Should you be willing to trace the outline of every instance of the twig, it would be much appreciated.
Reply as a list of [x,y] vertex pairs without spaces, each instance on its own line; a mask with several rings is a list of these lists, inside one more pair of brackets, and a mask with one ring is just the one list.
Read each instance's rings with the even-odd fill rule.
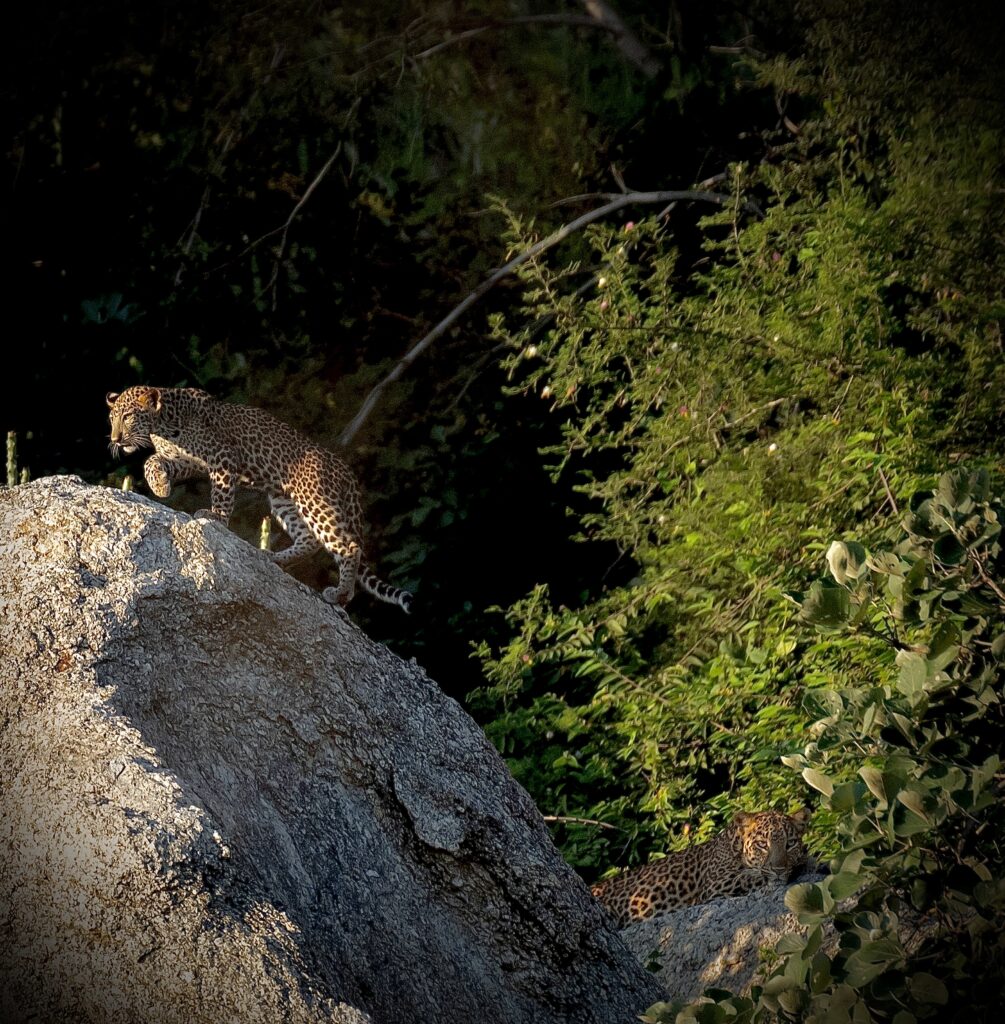
[[631,191],[627,186],[620,170],[613,162],[610,166],[611,173],[621,193],[625,194]]
[[851,386],[854,380],[854,374],[850,375],[846,385],[830,417],[835,420],[840,416],[841,409],[848,394]]
[[[273,291],[272,309],[276,309],[276,297],[275,286],[277,282],[281,260],[286,246],[289,230],[293,221],[309,199],[331,167],[341,151],[342,145],[341,140],[332,154],[307,188],[291,212],[284,225],[268,234],[275,234],[281,231],[282,235],[280,242],[275,252],[275,260],[271,277],[265,291]],[[258,240],[259,242],[270,235],[266,235]]]
[[613,39],[625,58],[651,79],[660,70],[661,64],[638,38],[602,0],[582,0],[587,13],[583,15],[558,13],[520,16],[504,19],[496,19],[466,29],[412,56],[412,61],[424,60],[454,45],[477,37],[489,31],[534,24],[596,29],[608,33]]
[[799,126],[794,123],[787,115],[781,101],[781,98],[776,91],[775,98],[775,103],[776,109],[784,125],[792,134],[797,136],[801,134]]
[[[721,172],[698,183],[698,189],[707,189],[728,180],[728,172]],[[747,212],[753,213],[760,217],[764,216],[763,211],[760,206],[756,202],[749,200],[744,203],[742,208]],[[669,216],[678,203],[675,201],[669,204],[657,214],[656,220],[662,220]]]
[[[188,256],[194,244],[203,215],[208,206],[211,194],[212,187],[211,183],[207,183],[205,187],[198,207],[194,216],[185,232],[183,232],[184,242],[180,240],[182,253],[184,257]],[[221,151],[215,159],[215,167],[218,171],[222,169],[223,161],[234,139],[234,131],[230,130],[225,137]],[[174,286],[179,287],[184,273],[185,265],[184,259],[180,262],[174,277]]]
[[747,45],[724,46],[718,45],[711,45],[707,48],[711,54],[736,55],[748,54],[757,59],[764,59],[766,55],[761,51]]
[[741,416],[733,420],[722,425],[721,430],[729,430],[746,420],[760,412],[767,411],[777,407],[785,402],[786,398],[779,398],[752,409]]
[[893,495],[886,477],[881,466],[877,465],[877,470],[883,485],[888,500],[894,515],[899,515],[899,511],[897,503]]
[[[285,246],[287,234],[293,220],[299,211],[307,201],[321,180],[328,171],[341,150],[342,142],[340,141],[332,155],[306,190],[296,205],[285,223],[263,234],[251,242],[232,259],[215,267],[210,273],[221,270],[233,265],[264,241],[282,232],[283,238],[276,257],[278,261]],[[347,127],[361,101],[358,97],[343,117],[343,124]]]
[[625,831],[623,828],[599,820],[569,816],[544,815],[543,817],[546,822],[569,823],[591,825],[610,830]]
[[454,35],[412,56],[413,60],[426,59],[451,46],[478,36],[492,30],[538,24],[600,29],[616,35],[616,30],[613,26],[600,23],[594,18],[584,15],[557,14],[549,14],[521,16],[505,19],[495,19],[458,32]]
[[401,377],[416,359],[469,309],[494,287],[520,266],[551,248],[589,224],[630,205],[664,203],[684,200],[710,202],[721,205],[731,201],[731,196],[707,191],[681,190],[675,191],[635,192],[624,194],[612,193],[600,194],[610,202],[577,218],[531,246],[495,271],[471,292],[422,338],[411,347],[386,376],[371,389],[357,413],[340,435],[340,444],[347,445],[355,436],[387,388]]
[[981,579],[998,597],[1005,605],[1005,593],[1001,588],[988,574],[979,556],[975,551],[971,550],[969,555],[976,568]]
[[483,355],[474,365],[463,385],[444,409],[444,416],[458,405],[474,382],[481,374],[484,367],[491,358],[507,348],[506,343],[499,343]]
[[617,46],[626,60],[640,70],[649,78],[653,78],[661,69],[661,62],[655,58],[641,41],[625,24],[614,10],[603,0],[581,0],[582,5],[589,15],[601,26],[612,32]]

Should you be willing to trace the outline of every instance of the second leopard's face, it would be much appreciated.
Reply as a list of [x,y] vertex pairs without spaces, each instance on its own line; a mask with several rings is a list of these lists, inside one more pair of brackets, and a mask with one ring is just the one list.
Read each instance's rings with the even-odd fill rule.
[[802,840],[809,818],[809,812],[804,810],[792,815],[771,811],[754,813],[738,812],[729,826],[710,841],[677,852],[594,886],[591,891],[615,919],[619,927],[683,907],[698,904],[720,896],[739,895],[776,880],[783,881],[797,868],[806,863],[807,852]]
[[802,837],[808,822],[809,812],[804,810],[792,816],[776,811],[768,811],[751,814],[740,812],[734,817],[733,826],[740,832],[743,866],[750,868],[759,868],[770,872],[783,879],[796,867],[806,863],[807,853]]

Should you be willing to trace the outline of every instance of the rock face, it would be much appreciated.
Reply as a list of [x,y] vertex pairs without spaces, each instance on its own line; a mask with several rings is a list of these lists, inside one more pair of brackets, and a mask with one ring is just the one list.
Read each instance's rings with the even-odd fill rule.
[[[759,950],[764,947],[772,948],[783,935],[794,933],[806,935],[806,931],[783,903],[787,886],[779,885],[754,890],[745,896],[721,898],[630,925],[620,933],[640,962],[656,970],[655,975],[671,1000],[692,1000],[709,987],[728,989],[739,994],[747,994],[760,962]],[[801,883],[818,881],[827,876],[805,872],[797,881]],[[836,945],[836,937],[830,935],[828,949]]]
[[47,478],[0,494],[0,1015],[5,1021],[170,1022],[396,1022],[627,1022],[662,994],[554,848],[538,812],[469,716],[414,665],[406,664],[220,524],[190,518],[136,495],[86,485],[76,478]]

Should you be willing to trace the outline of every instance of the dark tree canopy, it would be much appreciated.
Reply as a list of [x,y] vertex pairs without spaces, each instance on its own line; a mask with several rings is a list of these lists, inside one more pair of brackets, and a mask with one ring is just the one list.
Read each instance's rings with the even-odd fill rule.
[[[282,0],[262,8],[238,3],[39,5],[18,10],[2,100],[9,115],[2,271],[11,322],[5,426],[17,432],[19,465],[116,484],[140,467],[109,460],[103,394],[137,382],[202,386],[223,397],[263,406],[330,446],[405,353],[511,260],[515,263],[379,395],[348,453],[367,490],[371,562],[418,597],[411,620],[354,605],[356,620],[423,665],[475,713],[554,827],[565,857],[591,880],[616,863],[623,865],[716,829],[732,811],[819,801],[810,838],[841,879],[799,907],[813,926],[846,886],[868,882],[861,909],[877,936],[848,920],[848,945],[887,941],[891,918],[907,905],[948,922],[937,943],[906,967],[898,947],[822,964],[804,946],[740,1014],[810,1016],[840,987],[849,1013],[899,1021],[987,1011],[1002,975],[1000,949],[983,937],[1002,925],[1000,829],[1001,561],[994,524],[1003,482],[1003,20],[991,2],[779,0],[599,4],[526,0],[348,5]],[[623,192],[713,192],[721,199],[625,205],[523,260],[530,248]],[[232,525],[255,543],[265,509],[249,496]],[[316,585],[328,571],[321,561],[301,570]],[[205,504],[194,487],[178,507]]]

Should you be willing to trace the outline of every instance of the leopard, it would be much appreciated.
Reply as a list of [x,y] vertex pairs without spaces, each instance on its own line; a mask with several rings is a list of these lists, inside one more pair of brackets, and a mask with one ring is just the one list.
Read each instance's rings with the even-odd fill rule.
[[728,826],[707,842],[692,846],[592,886],[591,892],[621,929],[633,923],[688,906],[697,905],[719,897],[743,895],[757,888],[788,879],[807,863],[808,857],[802,838],[810,817],[810,811],[805,808],[791,815],[776,811],[737,812]]
[[363,515],[359,484],[346,462],[333,452],[309,440],[298,431],[260,408],[224,402],[197,388],[171,388],[140,385],[106,395],[111,427],[109,447],[115,457],[149,447],[154,451],[145,461],[142,472],[152,494],[167,499],[176,483],[207,476],[211,485],[210,508],[197,511],[194,516],[229,523],[238,486],[266,493],[272,515],[292,541],[289,546],[269,553],[272,560],[284,569],[323,549],[336,560],[338,584],[323,589],[323,600],[344,609],[354,597],[357,585],[378,599],[411,612],[412,594],[379,579],[371,570],[363,554]]

